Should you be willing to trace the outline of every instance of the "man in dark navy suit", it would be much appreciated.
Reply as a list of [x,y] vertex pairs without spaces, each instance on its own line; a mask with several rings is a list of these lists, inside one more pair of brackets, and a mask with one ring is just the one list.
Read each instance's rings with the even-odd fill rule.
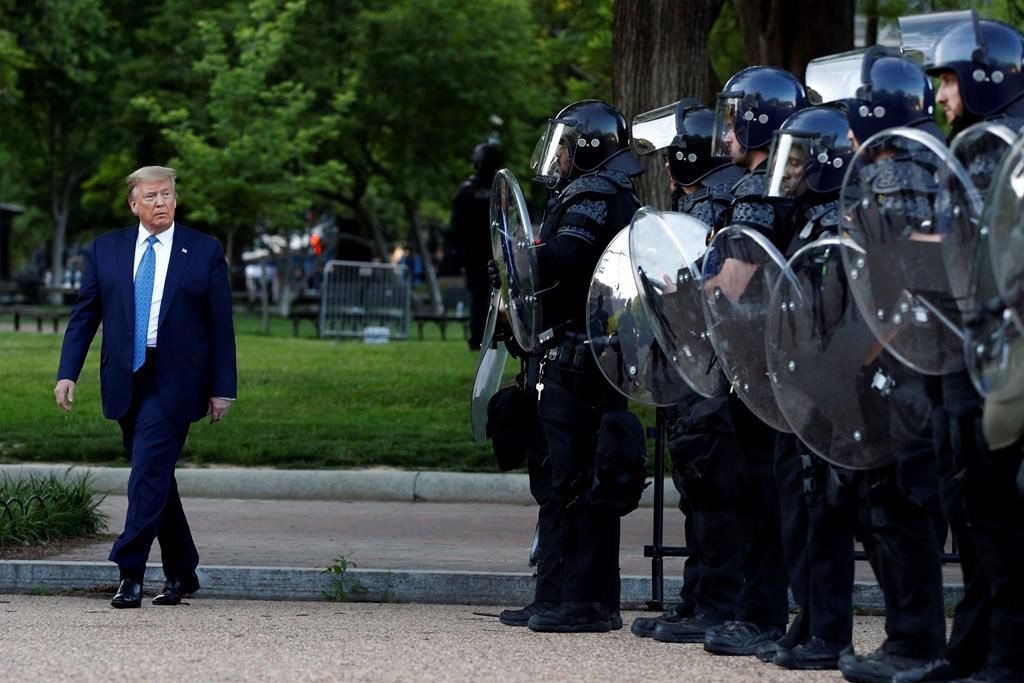
[[209,414],[212,423],[225,418],[236,395],[236,367],[231,295],[223,248],[217,240],[173,222],[176,205],[175,170],[148,165],[126,177],[129,190],[128,203],[140,224],[99,236],[88,251],[82,286],[66,328],[55,390],[57,405],[70,412],[76,384],[97,327],[103,323],[100,375],[103,416],[118,421],[131,462],[125,529],[114,544],[109,559],[118,565],[121,582],[111,605],[116,608],[139,607],[147,558],[154,539],[159,539],[166,584],[153,604],[173,605],[200,588],[196,573],[198,557],[178,493],[173,472],[191,423]]

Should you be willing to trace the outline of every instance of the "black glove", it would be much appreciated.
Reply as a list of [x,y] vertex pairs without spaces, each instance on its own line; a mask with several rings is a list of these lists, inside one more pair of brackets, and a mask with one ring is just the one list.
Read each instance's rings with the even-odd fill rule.
[[487,266],[487,270],[489,282],[492,290],[500,289],[501,285],[501,281],[499,269],[497,262],[493,259],[489,259]]

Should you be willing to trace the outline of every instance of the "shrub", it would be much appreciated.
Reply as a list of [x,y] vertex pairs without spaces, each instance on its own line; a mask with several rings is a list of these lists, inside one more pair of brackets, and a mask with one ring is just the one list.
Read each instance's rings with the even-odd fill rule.
[[88,476],[65,480],[52,475],[46,478],[32,478],[15,481],[6,478],[0,481],[0,548],[15,545],[31,545],[59,538],[77,537],[96,533],[106,527],[106,518],[98,509],[105,496],[95,494]]

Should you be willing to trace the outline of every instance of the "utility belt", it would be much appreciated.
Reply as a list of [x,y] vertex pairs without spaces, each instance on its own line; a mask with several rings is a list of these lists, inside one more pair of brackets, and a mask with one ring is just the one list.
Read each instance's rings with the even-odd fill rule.
[[589,348],[590,342],[585,333],[562,330],[558,331],[554,328],[541,334],[539,338],[541,359],[548,365],[555,365],[561,369],[583,371],[587,358],[592,354]]

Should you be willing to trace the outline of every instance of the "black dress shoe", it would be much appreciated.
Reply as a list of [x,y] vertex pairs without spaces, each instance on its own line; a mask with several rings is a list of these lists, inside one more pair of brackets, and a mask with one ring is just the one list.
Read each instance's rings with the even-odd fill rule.
[[657,617],[640,617],[633,620],[631,627],[631,632],[635,635],[641,637],[652,637],[655,629],[661,623],[676,623],[687,617],[692,616],[692,612],[689,608],[681,603]]
[[708,630],[723,625],[723,620],[703,614],[696,615],[671,622],[666,621],[658,624],[651,635],[653,639],[661,642],[682,643],[703,643]]
[[553,602],[540,601],[532,603],[524,608],[516,610],[503,610],[499,615],[499,619],[501,623],[509,626],[526,627],[531,617],[538,614],[542,614],[553,609],[557,609],[559,603]]
[[838,660],[838,667],[844,678],[853,683],[890,683],[897,673],[925,666],[931,660],[927,658],[915,658],[888,652],[881,647],[874,652],[865,656],[850,653],[840,656]]
[[917,683],[923,681],[952,681],[966,678],[971,675],[972,671],[951,662],[944,658],[933,660],[922,666],[909,670],[896,673],[893,677],[894,683]]
[[852,646],[848,643],[827,641],[815,636],[813,636],[805,642],[790,648],[779,648],[773,661],[777,665],[787,669],[802,670],[834,670],[838,668],[838,660],[840,656],[853,653]]
[[154,597],[153,604],[162,606],[175,605],[180,604],[183,597],[192,594],[199,590],[200,587],[197,576],[194,574],[186,579],[168,578],[161,593]]
[[121,580],[119,587],[117,592],[111,601],[111,606],[115,608],[138,608],[141,606],[142,592],[142,582],[127,578]]
[[532,616],[527,624],[531,630],[541,632],[573,633],[590,632],[607,632],[611,631],[610,615],[607,607],[599,603],[583,602],[563,602],[556,609]]
[[786,633],[781,627],[757,624],[752,622],[742,621],[730,621],[719,627],[709,630],[706,634],[704,641],[704,650],[713,654],[730,655],[754,655],[759,647],[765,643],[779,640]]
[[609,623],[611,627],[611,630],[621,630],[623,627],[623,621],[619,609],[609,609]]

